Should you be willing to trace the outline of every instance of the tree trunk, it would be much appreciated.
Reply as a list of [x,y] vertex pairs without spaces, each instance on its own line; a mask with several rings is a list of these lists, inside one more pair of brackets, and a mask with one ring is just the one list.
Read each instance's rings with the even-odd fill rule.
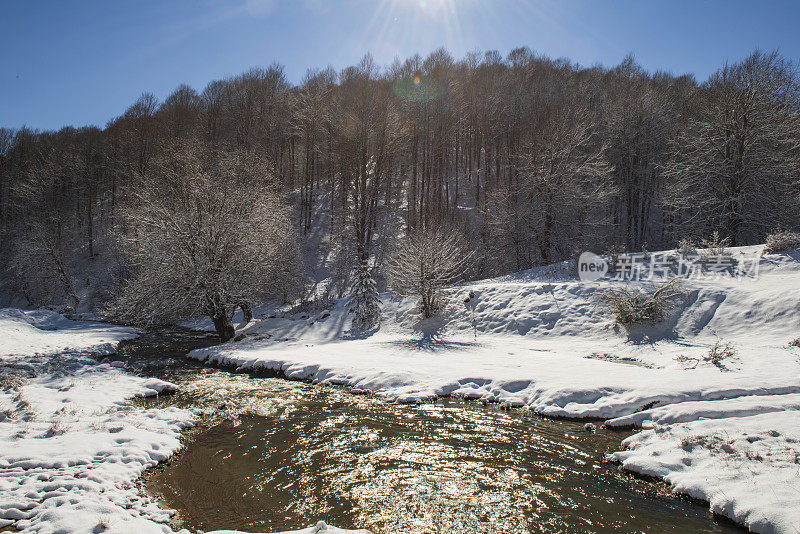
[[212,317],[212,320],[216,330],[222,342],[226,342],[232,339],[235,335],[235,330],[229,317],[223,310]]
[[250,323],[253,319],[253,314],[252,307],[249,302],[243,302],[239,304],[239,306],[243,313],[243,322],[242,324],[246,325]]

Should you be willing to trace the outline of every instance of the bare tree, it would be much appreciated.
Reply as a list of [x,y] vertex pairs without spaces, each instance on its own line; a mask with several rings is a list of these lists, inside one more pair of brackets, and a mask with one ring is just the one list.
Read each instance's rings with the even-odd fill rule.
[[441,293],[444,287],[463,279],[473,260],[473,254],[465,246],[462,236],[454,230],[436,230],[429,228],[418,230],[400,243],[389,263],[388,270],[392,290],[401,295],[413,295],[419,297],[420,310],[425,318],[433,317],[440,308]]
[[81,172],[81,162],[64,138],[53,136],[48,145],[40,144],[36,156],[36,164],[29,167],[14,185],[13,192],[14,206],[22,213],[14,222],[10,266],[22,288],[24,296],[32,305],[55,304],[62,298],[75,311],[80,303],[76,289],[74,270],[75,230],[75,216],[71,200],[74,196],[75,184],[74,177]]
[[180,319],[202,315],[210,317],[221,339],[227,342],[235,333],[231,320],[236,307],[241,307],[247,311],[251,302],[266,299],[282,292],[287,282],[287,272],[296,269],[295,247],[290,229],[287,210],[279,200],[270,169],[263,161],[246,152],[204,153],[193,145],[179,144],[164,157],[156,160],[124,211],[125,230],[121,237],[121,246],[130,267],[120,295],[110,310],[112,314],[136,323],[163,322],[173,323]]
[[718,228],[736,245],[762,238],[774,227],[797,224],[797,177],[800,169],[800,78],[794,65],[773,52],[767,54],[757,51],[742,62],[725,66],[714,74],[704,86],[696,113],[681,136],[675,140],[673,156],[666,167],[666,174],[671,180],[670,201],[674,209],[686,214],[686,223],[701,228],[701,232]]
[[6,203],[8,184],[10,180],[8,157],[13,145],[15,134],[14,130],[7,128],[0,128],[0,222],[6,217]]
[[588,109],[579,102],[565,101],[560,103],[542,107],[516,162],[519,178],[511,187],[500,189],[489,195],[489,207],[493,216],[489,223],[494,235],[515,252],[518,268],[528,268],[537,264],[547,264],[568,256],[574,247],[579,247],[591,236],[602,235],[607,204],[616,189],[609,180],[610,168],[604,158],[604,147],[599,140],[594,121]]

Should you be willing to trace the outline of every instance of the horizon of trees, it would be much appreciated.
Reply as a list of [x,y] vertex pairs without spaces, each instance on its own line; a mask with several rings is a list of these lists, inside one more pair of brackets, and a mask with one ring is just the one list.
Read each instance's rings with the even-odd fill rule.
[[379,68],[369,55],[345,70],[310,70],[299,85],[291,85],[277,63],[208,84],[201,92],[182,84],[162,102],[147,92],[104,128],[64,128],[56,132],[0,129],[0,230],[3,236],[1,266],[8,291],[33,305],[97,306],[113,299],[131,269],[121,244],[132,234],[130,211],[178,147],[191,145],[202,160],[233,153],[250,167],[241,174],[270,182],[281,203],[290,210],[295,242],[302,252],[301,281],[285,279],[253,293],[260,298],[325,302],[348,293],[354,272],[368,267],[381,289],[387,284],[386,267],[399,240],[437,227],[461,234],[474,260],[467,277],[494,276],[572,258],[582,251],[666,249],[687,237],[698,239],[717,230],[734,245],[755,244],[776,228],[800,230],[800,78],[795,64],[775,53],[756,52],[741,62],[724,65],[701,85],[692,76],[644,71],[631,56],[614,68],[582,67],[519,48],[504,58],[497,52],[471,53],[457,61],[444,49]]

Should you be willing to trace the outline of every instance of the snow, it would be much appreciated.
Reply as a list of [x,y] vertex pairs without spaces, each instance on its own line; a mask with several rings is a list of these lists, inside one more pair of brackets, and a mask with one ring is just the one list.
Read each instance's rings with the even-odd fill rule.
[[[345,385],[399,402],[421,402],[438,396],[453,395],[524,407],[547,416],[607,420],[607,426],[646,428],[624,443],[628,449],[614,456],[626,469],[663,478],[678,490],[708,501],[713,510],[760,532],[799,532],[800,490],[786,480],[800,480],[800,444],[786,429],[800,429],[800,350],[788,344],[800,335],[800,251],[761,257],[757,278],[705,277],[686,280],[687,299],[661,326],[628,331],[617,328],[599,299],[604,291],[623,283],[606,280],[584,284],[571,275],[565,263],[456,287],[440,319],[421,321],[414,314],[415,301],[383,295],[381,330],[367,336],[351,330],[344,300],[326,314],[279,316],[254,322],[239,331],[246,339],[192,352],[191,357],[213,364],[231,365],[244,370],[274,371],[293,379]],[[688,452],[682,445],[687,433],[716,436],[721,434],[761,436],[758,455],[732,437],[734,444],[710,448],[700,444]],[[707,355],[716,342],[731,343],[737,353],[716,365]],[[474,335],[472,313],[462,303],[471,290],[476,295]],[[742,255],[760,256],[761,247],[742,247],[731,252]]]
[[111,353],[118,342],[137,336],[134,329],[93,322],[77,322],[69,320],[57,313],[46,310],[23,311],[13,308],[0,309],[0,353],[6,362],[11,358],[19,359],[41,353],[52,354],[69,351],[89,350],[94,353]]
[[679,492],[709,502],[714,513],[733,518],[753,531],[770,533],[797,532],[800,526],[800,420],[797,411],[789,410],[745,417],[732,417],[655,427],[628,438],[623,444],[631,450],[618,452],[613,455],[626,469],[665,479]]
[[[284,532],[275,534],[356,534],[371,534],[366,530],[347,530],[341,529],[327,525],[325,522],[320,521],[316,526],[305,529]],[[205,534],[244,534],[238,531],[224,530],[214,531]]]
[[4,379],[0,398],[0,525],[31,532],[172,532],[163,524],[173,512],[162,509],[136,489],[135,481],[145,469],[165,460],[180,447],[180,431],[195,422],[196,415],[188,410],[135,408],[128,402],[129,398],[154,395],[174,390],[176,386],[160,380],[137,377],[114,365],[97,362],[96,356],[111,353],[120,341],[137,335],[133,329],[102,324],[73,322],[53,312],[0,309],[0,375]]
[[[175,408],[147,409],[133,406],[129,399],[176,391],[176,385],[157,379],[140,377],[126,372],[122,362],[99,362],[97,358],[114,352],[119,342],[137,336],[135,329],[92,322],[75,322],[47,310],[29,311],[3,308],[0,312],[0,529],[10,526],[16,530],[41,533],[69,532],[74,533],[172,533],[172,529],[165,524],[174,514],[174,510],[166,510],[138,490],[136,481],[144,470],[166,460],[181,447],[180,432],[197,422],[198,414],[194,411]],[[316,526],[290,534],[362,534],[368,531],[346,531],[320,523]]]

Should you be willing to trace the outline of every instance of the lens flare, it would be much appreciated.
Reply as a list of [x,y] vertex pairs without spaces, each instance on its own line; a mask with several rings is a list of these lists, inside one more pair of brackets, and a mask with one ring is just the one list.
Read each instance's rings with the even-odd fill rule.
[[[436,35],[436,44],[451,49],[466,49],[465,35],[462,26],[462,18],[466,17],[470,18],[477,13],[484,14],[493,10],[494,1],[466,0],[371,0],[363,3],[370,6],[370,15],[360,34],[358,50],[368,50],[389,56],[398,55],[399,51],[429,38],[432,34]],[[535,0],[516,0],[520,2],[530,2]],[[426,81],[422,79],[423,89]]]
[[429,102],[443,97],[443,88],[432,79],[421,75],[414,75],[416,76],[398,79],[394,84],[393,89],[396,95],[405,100],[422,103]]

